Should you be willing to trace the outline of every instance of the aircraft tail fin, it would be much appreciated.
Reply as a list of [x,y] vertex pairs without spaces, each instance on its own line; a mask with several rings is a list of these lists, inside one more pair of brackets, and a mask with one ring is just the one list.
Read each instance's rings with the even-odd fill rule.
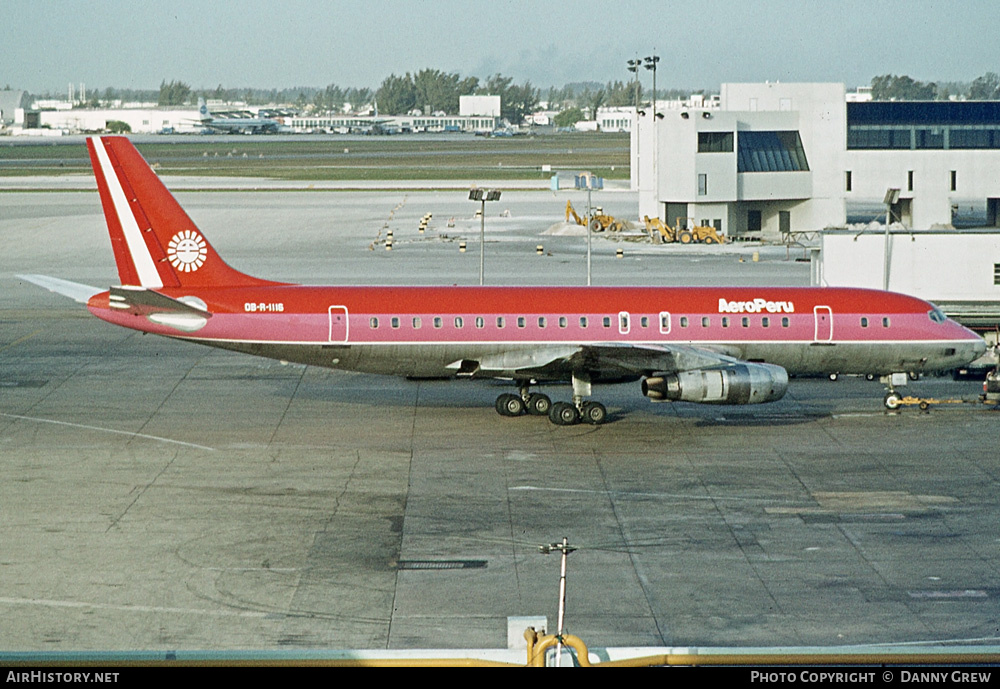
[[90,137],[87,143],[122,285],[139,286],[154,289],[162,287],[219,287],[279,284],[258,279],[235,270],[225,263],[129,140],[124,137]]

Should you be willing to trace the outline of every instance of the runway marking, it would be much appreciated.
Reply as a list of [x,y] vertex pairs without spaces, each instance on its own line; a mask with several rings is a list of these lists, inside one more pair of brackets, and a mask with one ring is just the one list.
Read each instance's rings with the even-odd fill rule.
[[44,331],[44,329],[39,329],[29,334],[24,336],[23,336],[0,348],[0,352],[6,351],[8,349],[12,348],[21,343],[27,340]]
[[217,617],[238,617],[265,618],[270,616],[274,613],[252,611],[212,610],[180,608],[157,606],[98,604],[78,601],[63,601],[47,599],[15,598],[0,597],[0,604],[15,605],[33,605],[57,608],[94,609],[149,613],[167,613],[203,615]]
[[648,497],[668,498],[688,500],[726,501],[784,502],[780,500],[746,497],[733,497],[701,496],[680,494],[598,490],[582,489],[555,488],[532,486],[512,486],[509,490],[559,492],[568,493],[584,493],[591,494]]
[[94,426],[61,421],[13,414],[0,413],[0,416],[22,420],[33,421],[41,423],[47,423],[90,430],[141,438],[161,442],[175,444],[202,450],[215,451],[215,448],[209,447],[187,442],[140,433],[105,428]]

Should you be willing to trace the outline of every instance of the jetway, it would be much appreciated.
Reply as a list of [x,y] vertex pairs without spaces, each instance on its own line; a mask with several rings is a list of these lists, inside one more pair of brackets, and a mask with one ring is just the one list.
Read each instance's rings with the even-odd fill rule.
[[885,231],[826,230],[820,234],[819,247],[812,252],[811,283],[815,286],[843,286],[882,289],[888,269],[888,289],[926,299],[936,304],[948,315],[966,326],[984,330],[994,330],[1000,322],[1000,231],[989,229],[963,230],[907,230],[895,227],[890,230],[887,242]]

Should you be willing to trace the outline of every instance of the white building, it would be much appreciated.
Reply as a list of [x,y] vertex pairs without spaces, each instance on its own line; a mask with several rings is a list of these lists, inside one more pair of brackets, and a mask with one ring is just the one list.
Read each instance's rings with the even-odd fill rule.
[[675,109],[639,111],[631,139],[632,185],[639,193],[640,215],[658,216],[672,225],[680,217],[715,226],[729,236],[745,235],[778,238],[782,232],[846,225],[850,209],[874,209],[869,219],[875,218],[888,187],[901,189],[900,202],[893,207],[894,219],[909,228],[952,227],[958,210],[972,208],[985,225],[997,226],[1000,211],[1000,102],[847,102],[843,84],[763,84],[722,84],[718,107],[683,107]]
[[619,106],[598,107],[596,120],[598,129],[603,132],[615,133],[631,131],[632,124],[635,119],[636,108],[632,106],[625,107]]
[[501,118],[501,96],[497,95],[463,95],[459,97],[459,115],[465,117],[473,117],[482,116],[494,118]]
[[76,132],[95,132],[108,130],[108,122],[119,121],[127,123],[133,133],[158,133],[165,130],[171,130],[181,133],[192,133],[201,131],[200,117],[197,108],[191,107],[185,109],[165,109],[157,108],[135,109],[80,109],[43,111],[39,112],[39,126]]

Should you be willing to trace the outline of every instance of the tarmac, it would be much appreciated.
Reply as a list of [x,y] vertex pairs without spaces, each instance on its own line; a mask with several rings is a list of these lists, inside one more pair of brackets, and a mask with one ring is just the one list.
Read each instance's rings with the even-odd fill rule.
[[[506,649],[509,617],[544,617],[556,631],[560,558],[540,554],[538,546],[569,539],[566,629],[594,647],[969,647],[995,651],[1000,617],[1000,458],[996,451],[998,412],[975,403],[885,413],[880,384],[857,378],[793,380],[783,401],[751,408],[649,403],[635,383],[596,389],[612,416],[605,426],[558,427],[539,417],[500,418],[492,403],[508,386],[486,382],[412,381],[289,365],[117,329],[90,316],[82,306],[15,277],[35,272],[102,287],[118,283],[97,195],[93,191],[11,191],[0,200],[0,651],[275,650],[291,653],[335,649]],[[478,284],[479,208],[461,191],[179,192],[178,197],[229,263],[261,277],[317,284]],[[656,247],[635,237],[594,240],[593,284],[808,284],[808,265],[783,247]],[[511,191],[486,207],[486,284],[586,284],[585,238],[542,233],[562,219],[566,197],[585,207],[580,192]],[[930,377],[911,384],[908,392],[941,398],[973,397],[981,383]],[[609,191],[593,195],[608,213],[628,217],[637,204],[632,192]],[[425,212],[434,216],[423,237],[416,228]],[[569,397],[568,388],[544,388],[556,399]],[[391,252],[382,243],[389,228],[395,235]]]

